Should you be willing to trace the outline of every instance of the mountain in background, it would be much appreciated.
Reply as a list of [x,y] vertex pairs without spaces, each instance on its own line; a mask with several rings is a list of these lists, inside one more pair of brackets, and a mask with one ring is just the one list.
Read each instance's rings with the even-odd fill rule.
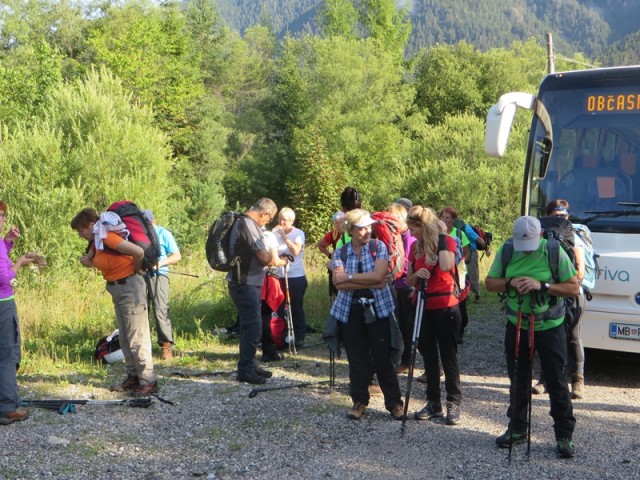
[[[409,5],[411,21],[414,27],[406,50],[409,56],[423,48],[439,43],[454,44],[463,40],[482,50],[498,47],[510,47],[515,40],[526,40],[533,36],[544,45],[546,32],[552,32],[556,53],[569,58],[579,52],[605,66],[640,63],[640,0],[415,0],[411,2],[396,0],[399,5]],[[317,16],[325,0],[217,0],[221,15],[231,27],[242,33],[252,25],[267,22],[279,38],[289,34],[294,36],[304,33],[318,33]]]

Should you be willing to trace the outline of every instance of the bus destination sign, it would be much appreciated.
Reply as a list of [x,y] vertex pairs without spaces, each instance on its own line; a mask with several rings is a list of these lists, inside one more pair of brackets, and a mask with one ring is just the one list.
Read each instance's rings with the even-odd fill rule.
[[596,94],[589,94],[585,96],[584,107],[585,111],[592,114],[603,113],[611,114],[612,113],[625,113],[640,112],[640,92],[619,92],[605,93],[600,91]]

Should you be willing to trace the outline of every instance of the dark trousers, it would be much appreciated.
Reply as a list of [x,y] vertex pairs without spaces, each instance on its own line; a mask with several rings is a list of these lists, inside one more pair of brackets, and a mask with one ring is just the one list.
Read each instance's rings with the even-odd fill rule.
[[350,393],[353,402],[368,405],[369,401],[369,394],[368,389],[374,366],[378,381],[384,395],[385,406],[390,412],[396,405],[402,405],[401,393],[395,367],[391,360],[390,329],[389,318],[378,319],[370,324],[366,324],[364,318],[364,311],[361,305],[356,304],[351,307],[349,319],[347,324],[339,322],[340,333],[346,350],[349,365]]
[[272,311],[265,301],[261,301],[261,306],[262,327],[261,344],[263,355],[270,356],[277,353],[277,347],[272,337],[271,326]]
[[0,302],[0,413],[14,412],[19,407],[21,400],[18,393],[17,378],[17,370],[21,361],[21,341],[18,317],[15,301],[13,299]]
[[457,356],[458,342],[458,336],[460,331],[461,321],[460,312],[457,306],[442,309],[432,310],[424,310],[418,348],[424,359],[427,382],[426,394],[428,402],[441,403],[440,360],[445,376],[446,400],[459,406],[462,398],[460,375]]
[[238,312],[239,328],[240,339],[239,346],[238,374],[245,375],[254,373],[257,365],[255,359],[256,351],[261,339],[262,333],[261,300],[261,286],[255,286],[244,284],[229,282],[228,286],[230,294]]
[[[308,284],[306,276],[300,277],[289,277],[288,282],[291,307],[292,320],[295,339],[296,343],[304,342],[306,331],[306,318],[304,310],[304,297]],[[284,303],[278,313],[285,319]],[[280,281],[284,292],[286,288],[285,279],[281,277]]]
[[[566,381],[567,349],[566,332],[563,324],[555,328],[535,333],[534,341],[535,349],[538,353],[545,380],[545,386],[550,398],[550,415],[554,421],[554,428],[556,439],[572,439],[576,421],[573,415],[573,409],[570,395]],[[516,326],[508,321],[506,326],[505,339],[505,347],[508,371],[510,379],[510,404],[507,414],[510,419],[510,428],[515,432],[521,433],[527,430],[527,420],[529,393],[531,386],[531,364],[529,354],[529,330],[521,329],[517,374],[515,367],[515,344]],[[522,321],[528,326],[529,319],[523,315]]]
[[396,315],[400,331],[402,335],[404,348],[401,359],[401,364],[405,365],[409,365],[411,361],[411,351],[414,325],[415,323],[415,305],[413,304],[412,297],[415,289],[411,288],[401,288],[396,290]]

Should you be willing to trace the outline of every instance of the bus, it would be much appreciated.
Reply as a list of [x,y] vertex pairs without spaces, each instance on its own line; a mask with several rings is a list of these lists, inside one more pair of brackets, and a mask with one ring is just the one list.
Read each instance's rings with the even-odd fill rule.
[[592,233],[594,251],[599,254],[597,281],[582,318],[581,330],[584,347],[624,352],[640,353],[640,66],[634,66],[551,73],[541,83],[537,96],[520,92],[506,93],[488,111],[485,138],[485,150],[488,155],[500,157],[504,154],[516,109],[523,108],[533,111],[523,179],[521,211],[523,215],[543,216],[546,203],[557,198],[566,199],[570,205],[570,221],[588,226]]

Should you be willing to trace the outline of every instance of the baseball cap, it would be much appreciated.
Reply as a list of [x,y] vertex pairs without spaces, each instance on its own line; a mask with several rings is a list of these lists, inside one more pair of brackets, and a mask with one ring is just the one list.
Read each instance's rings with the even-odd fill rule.
[[144,215],[150,222],[154,221],[154,216],[151,210],[146,209],[142,211]]
[[360,218],[357,222],[353,224],[356,227],[361,228],[369,226],[377,222],[371,218],[370,214],[367,213],[361,217]]
[[408,211],[412,208],[413,204],[411,200],[407,198],[403,197],[401,197],[397,199],[395,203],[397,203],[401,205]]
[[522,216],[515,221],[512,233],[514,250],[519,251],[533,251],[537,249],[540,243],[541,225],[537,218],[530,216]]

